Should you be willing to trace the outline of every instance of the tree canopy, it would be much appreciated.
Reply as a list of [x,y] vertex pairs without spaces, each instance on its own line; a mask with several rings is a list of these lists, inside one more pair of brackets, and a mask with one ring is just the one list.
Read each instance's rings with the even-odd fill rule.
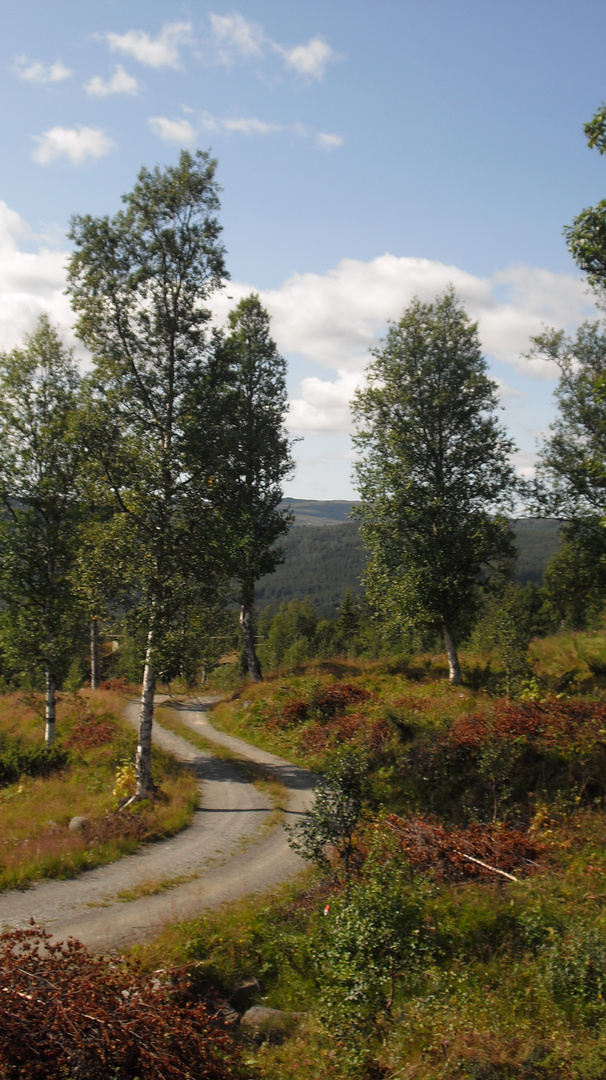
[[256,681],[262,676],[255,649],[252,624],[255,581],[276,568],[284,556],[274,542],[285,534],[292,520],[292,514],[280,506],[283,496],[282,483],[293,471],[290,442],[283,426],[287,409],[286,364],[270,335],[270,319],[257,294],[253,293],[241,301],[228,317],[229,335],[218,339],[217,353],[224,390],[222,407],[223,433],[217,483],[221,502],[231,523],[232,547],[232,573],[239,587],[240,620],[249,675]]
[[114,498],[131,560],[127,570],[134,578],[148,632],[137,765],[139,796],[153,790],[151,771],[151,731],[154,687],[159,673],[174,651],[176,622],[182,627],[188,607],[212,587],[223,561],[211,488],[212,461],[220,431],[215,396],[199,392],[209,374],[208,298],[227,277],[216,212],[219,206],[215,162],[202,150],[193,155],[183,150],[177,166],[140,172],[135,188],[123,197],[125,208],[112,218],[75,217],[70,232],[75,248],[69,264],[69,290],[77,317],[76,332],[92,353],[94,366],[91,378],[91,451]]
[[71,659],[79,613],[73,573],[75,566],[83,508],[78,479],[85,451],[78,414],[79,373],[75,362],[46,316],[42,316],[23,348],[0,355],[0,499],[3,510],[0,520],[0,600],[2,604],[3,653],[15,670],[28,672],[35,680],[37,672],[43,672],[46,684],[46,743],[52,744],[55,734],[55,692],[58,678]]
[[513,554],[511,532],[502,512],[510,507],[515,483],[510,457],[514,446],[496,420],[497,386],[488,376],[476,329],[451,289],[430,304],[414,299],[397,323],[390,326],[386,339],[367,369],[367,384],[357,392],[352,406],[357,429],[354,441],[360,456],[354,470],[362,502],[356,513],[361,519],[361,535],[371,554],[365,576],[368,599],[385,620],[396,626],[430,627],[442,630],[449,656],[451,681],[461,681],[455,639],[476,607],[479,593],[491,564]]

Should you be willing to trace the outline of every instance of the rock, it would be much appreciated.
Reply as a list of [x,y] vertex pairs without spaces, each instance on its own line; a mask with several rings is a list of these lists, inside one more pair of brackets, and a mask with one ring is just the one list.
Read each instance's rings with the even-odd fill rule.
[[290,1033],[294,1025],[301,1019],[304,1014],[300,1012],[291,1012],[274,1009],[259,1005],[255,1005],[248,1009],[242,1017],[240,1022],[241,1028],[246,1029],[257,1044],[267,1041],[274,1045],[280,1044]]
[[84,830],[89,823],[89,819],[84,816],[77,816],[72,817],[69,823],[68,827],[70,832],[80,832]]
[[50,832],[56,832],[59,827],[57,822],[51,819],[44,821],[45,828]]

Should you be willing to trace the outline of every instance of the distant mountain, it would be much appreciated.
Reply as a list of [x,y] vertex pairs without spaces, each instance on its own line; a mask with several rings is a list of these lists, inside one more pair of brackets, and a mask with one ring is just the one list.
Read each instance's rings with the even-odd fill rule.
[[295,515],[294,527],[333,525],[348,521],[351,517],[352,508],[358,503],[341,500],[326,501],[304,500],[297,500],[287,497],[281,505],[290,509]]
[[[349,588],[355,596],[361,593],[360,581],[366,562],[365,553],[358,532],[358,523],[349,519],[354,503],[343,500],[325,501],[285,499],[282,505],[290,508],[296,516],[293,526],[281,544],[286,560],[274,573],[261,579],[257,587],[256,596],[259,609],[271,605],[276,608],[285,600],[309,598],[321,616],[332,617],[338,610],[344,593]],[[559,521],[527,518],[513,522],[519,551],[515,574],[516,580],[523,584],[530,581],[540,583],[547,563],[558,548]]]

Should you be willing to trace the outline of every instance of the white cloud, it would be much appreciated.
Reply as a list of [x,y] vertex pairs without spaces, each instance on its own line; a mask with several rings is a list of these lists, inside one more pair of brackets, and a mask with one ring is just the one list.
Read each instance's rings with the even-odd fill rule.
[[338,371],[336,380],[331,381],[321,379],[315,376],[304,378],[299,385],[300,396],[291,400],[288,421],[289,430],[299,432],[310,431],[330,433],[348,433],[351,428],[351,417],[349,404],[355,391],[362,381],[362,374],[343,371]]
[[254,117],[242,117],[222,118],[214,116],[208,112],[204,112],[201,119],[203,130],[210,132],[233,132],[248,135],[265,135],[287,130],[284,126],[260,120]]
[[163,117],[150,117],[148,123],[153,133],[166,141],[173,142],[183,145],[189,144],[195,141],[196,136],[194,128],[189,121],[183,118],[171,119]]
[[298,45],[289,50],[274,46],[284,58],[286,66],[295,70],[298,74],[317,79],[322,80],[328,63],[335,58],[333,51],[329,45],[319,37],[309,40],[307,45]]
[[[367,262],[347,258],[326,274],[294,274],[278,289],[260,291],[260,298],[272,317],[272,334],[284,356],[301,358],[314,366],[307,377],[302,378],[292,398],[289,426],[292,431],[327,435],[350,431],[349,402],[369,360],[368,350],[384,335],[388,320],[397,320],[414,295],[425,301],[433,300],[451,281],[470,315],[478,320],[480,336],[485,352],[532,379],[525,394],[507,385],[506,377],[496,380],[509,418],[526,432],[526,442],[532,445],[538,429],[548,426],[550,412],[547,401],[551,387],[544,377],[556,378],[558,373],[522,359],[531,335],[541,330],[544,322],[570,331],[591,313],[583,283],[566,274],[552,274],[540,268],[515,267],[482,279],[456,267],[429,260],[384,255]],[[0,201],[0,350],[14,347],[33,326],[38,313],[46,310],[71,342],[72,315],[65,294],[65,254],[38,240],[37,250],[31,250],[35,238],[19,215]],[[255,286],[241,282],[230,282],[229,289],[214,296],[212,305],[217,323],[225,323],[228,311]],[[529,446],[514,459],[522,473],[531,469],[534,457]],[[325,378],[316,368],[325,368]]]
[[228,16],[210,15],[212,41],[217,61],[229,67],[238,58],[260,57],[263,53],[263,46],[268,40],[262,28],[257,24],[251,23],[238,13]]
[[[303,380],[293,401],[289,427],[294,431],[337,432],[351,430],[348,402],[369,361],[369,351],[384,334],[389,320],[397,320],[414,296],[429,302],[452,283],[470,316],[478,322],[480,339],[487,354],[525,375],[541,379],[554,379],[557,375],[547,363],[526,361],[522,354],[528,350],[530,337],[540,332],[545,324],[570,329],[594,314],[583,283],[569,275],[551,273],[540,268],[516,267],[495,273],[491,278],[480,278],[454,266],[428,260],[386,254],[369,261],[345,259],[326,274],[293,274],[280,288],[259,293],[272,318],[272,333],[284,355],[296,356],[328,370],[326,380],[315,376]],[[498,379],[500,397],[507,402],[509,411],[518,409],[519,392]],[[230,282],[230,290],[235,302],[250,289]],[[214,308],[223,320],[230,305],[223,299]]]
[[[343,259],[336,268],[324,274],[293,274],[280,289],[264,292],[264,300],[273,317],[274,332],[280,336],[281,347],[323,366],[337,370],[360,370],[368,361],[368,351],[384,331],[389,320],[397,320],[414,295],[427,302],[452,284],[471,317],[479,322],[479,331],[483,346],[493,357],[527,373],[530,365],[520,356],[528,347],[529,337],[541,331],[544,323],[560,326],[575,325],[592,310],[584,284],[570,275],[557,275],[541,269],[517,267],[496,273],[492,278],[480,278],[457,267],[430,260],[386,254],[369,261]],[[553,377],[541,365],[534,364],[533,375]],[[496,294],[507,286],[508,297],[499,301]]]
[[210,48],[216,62],[228,67],[239,61],[264,58],[268,54],[277,54],[282,58],[285,67],[309,79],[323,80],[327,64],[337,58],[331,47],[320,37],[313,38],[306,44],[299,44],[291,48],[285,47],[272,40],[260,25],[249,21],[238,13],[227,16],[210,14],[211,31]]
[[59,61],[47,66],[37,61],[29,61],[25,54],[16,58],[14,62],[13,69],[20,79],[39,84],[48,84],[62,81],[70,76],[73,73]]
[[293,134],[299,138],[314,138],[317,145],[329,149],[341,145],[344,141],[340,136],[314,132],[314,130],[301,123],[297,122],[290,124],[278,124],[261,120],[255,117],[217,117],[205,111],[201,117],[201,126],[204,131],[214,133],[237,133],[249,136],[256,135],[264,136],[278,133]]
[[166,23],[159,34],[155,39],[150,37],[146,32],[138,30],[131,30],[124,34],[108,33],[107,40],[112,51],[120,51],[131,56],[141,63],[155,68],[168,67],[178,68],[180,64],[179,47],[184,44],[190,44],[192,40],[191,24],[188,22]]
[[343,145],[345,140],[341,135],[319,132],[316,137],[316,142],[321,148],[329,150],[337,148]]
[[22,343],[25,334],[33,329],[38,316],[45,311],[60,326],[68,343],[73,343],[73,335],[70,329],[73,318],[68,299],[65,295],[65,252],[54,250],[43,244],[34,252],[21,250],[20,242],[28,241],[28,247],[33,239],[29,225],[15,212],[0,200],[0,350],[8,350]]
[[99,76],[95,76],[87,83],[83,86],[86,92],[89,96],[104,97],[113,94],[136,94],[138,90],[138,84],[136,78],[127,73],[121,65],[117,65],[114,74],[109,80],[105,81]]
[[42,136],[33,136],[38,145],[36,150],[32,152],[32,158],[39,163],[47,164],[62,156],[66,156],[73,165],[79,165],[88,157],[99,158],[107,154],[113,145],[112,141],[99,129],[82,126],[75,128],[65,128],[57,126],[45,132]]

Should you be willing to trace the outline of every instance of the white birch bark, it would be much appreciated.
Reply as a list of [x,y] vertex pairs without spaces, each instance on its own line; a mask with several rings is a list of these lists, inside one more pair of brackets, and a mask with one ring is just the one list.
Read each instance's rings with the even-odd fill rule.
[[453,685],[460,685],[462,680],[456,645],[453,633],[447,621],[443,619],[442,622],[443,635],[449,664],[449,682]]
[[100,676],[99,641],[98,620],[98,616],[93,616],[91,623],[91,688],[96,690],[99,686]]
[[48,747],[54,743],[56,730],[56,690],[54,674],[51,665],[47,664],[46,668],[45,689],[45,742]]
[[155,789],[152,776],[151,761],[152,732],[154,701],[154,695],[157,675],[154,669],[154,659],[155,637],[153,625],[149,628],[142,688],[139,736],[136,758],[136,779],[137,783],[136,794],[137,798],[145,798],[153,794]]

